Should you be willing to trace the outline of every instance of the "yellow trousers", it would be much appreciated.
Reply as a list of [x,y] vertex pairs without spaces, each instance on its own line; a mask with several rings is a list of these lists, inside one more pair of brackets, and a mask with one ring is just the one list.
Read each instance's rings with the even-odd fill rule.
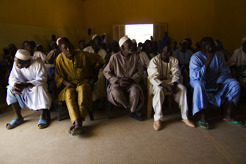
[[74,124],[74,121],[79,119],[80,117],[84,122],[87,112],[87,110],[91,110],[92,106],[92,102],[91,87],[90,85],[87,81],[80,84],[76,86],[78,87],[74,88],[64,88],[59,94],[59,98],[58,96],[59,101],[65,101],[67,106],[72,124]]

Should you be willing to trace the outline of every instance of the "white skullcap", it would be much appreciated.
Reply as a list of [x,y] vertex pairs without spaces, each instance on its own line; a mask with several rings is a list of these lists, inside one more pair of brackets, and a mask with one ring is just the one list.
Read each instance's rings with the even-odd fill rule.
[[246,38],[245,36],[242,40],[242,43],[246,42]]
[[15,57],[21,60],[29,60],[30,59],[30,55],[29,51],[23,49],[19,49],[19,51],[18,49],[15,55]]
[[60,37],[56,40],[57,47],[58,45],[59,47],[58,43],[59,45],[59,40],[63,39]]
[[92,36],[92,40],[93,40],[99,35],[95,34]]
[[122,46],[129,38],[127,36],[123,36],[119,41],[119,46],[122,47]]
[[180,43],[180,44],[187,43],[188,45],[188,41],[186,40],[182,40]]

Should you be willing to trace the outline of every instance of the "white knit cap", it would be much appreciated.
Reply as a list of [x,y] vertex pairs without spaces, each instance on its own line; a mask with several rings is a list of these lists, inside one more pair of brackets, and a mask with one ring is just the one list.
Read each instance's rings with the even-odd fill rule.
[[23,49],[19,49],[19,51],[18,49],[15,55],[15,57],[21,60],[29,60],[30,59],[30,55],[29,51]]
[[122,46],[129,38],[127,36],[123,36],[119,41],[119,46],[122,47]]
[[92,36],[92,40],[93,40],[99,35],[95,34]]
[[186,40],[182,40],[180,43],[180,44],[187,43],[188,45],[188,41]]
[[58,45],[59,47],[58,43],[59,45],[59,40],[63,39],[60,37],[56,40],[57,47]]

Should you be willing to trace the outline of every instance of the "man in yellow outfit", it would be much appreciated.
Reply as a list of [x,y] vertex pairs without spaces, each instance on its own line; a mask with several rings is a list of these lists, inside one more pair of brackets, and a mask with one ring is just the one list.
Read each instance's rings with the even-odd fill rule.
[[68,109],[71,121],[73,125],[70,128],[68,132],[73,135],[79,134],[83,131],[82,124],[85,118],[87,111],[91,109],[92,105],[92,101],[90,81],[92,79],[96,81],[97,79],[99,69],[104,65],[103,60],[98,55],[80,51],[75,51],[73,46],[67,38],[60,38],[56,41],[61,51],[59,55],[56,60],[55,73],[55,81],[57,88],[61,90],[58,97],[58,101],[65,101]]

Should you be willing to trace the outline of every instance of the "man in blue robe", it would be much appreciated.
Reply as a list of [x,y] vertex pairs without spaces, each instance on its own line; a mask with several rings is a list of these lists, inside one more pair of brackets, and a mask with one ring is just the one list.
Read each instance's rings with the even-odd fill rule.
[[242,125],[243,123],[232,118],[232,112],[238,102],[240,95],[240,85],[235,79],[231,78],[230,71],[225,62],[223,58],[215,53],[215,45],[213,39],[208,37],[204,37],[200,42],[201,47],[201,51],[194,54],[191,58],[189,66],[190,72],[190,83],[193,89],[193,115],[199,112],[200,114],[200,119],[199,123],[201,128],[208,129],[210,128],[209,124],[206,117],[205,110],[210,107],[219,107],[226,102],[227,107],[224,119],[225,122],[238,125]]

